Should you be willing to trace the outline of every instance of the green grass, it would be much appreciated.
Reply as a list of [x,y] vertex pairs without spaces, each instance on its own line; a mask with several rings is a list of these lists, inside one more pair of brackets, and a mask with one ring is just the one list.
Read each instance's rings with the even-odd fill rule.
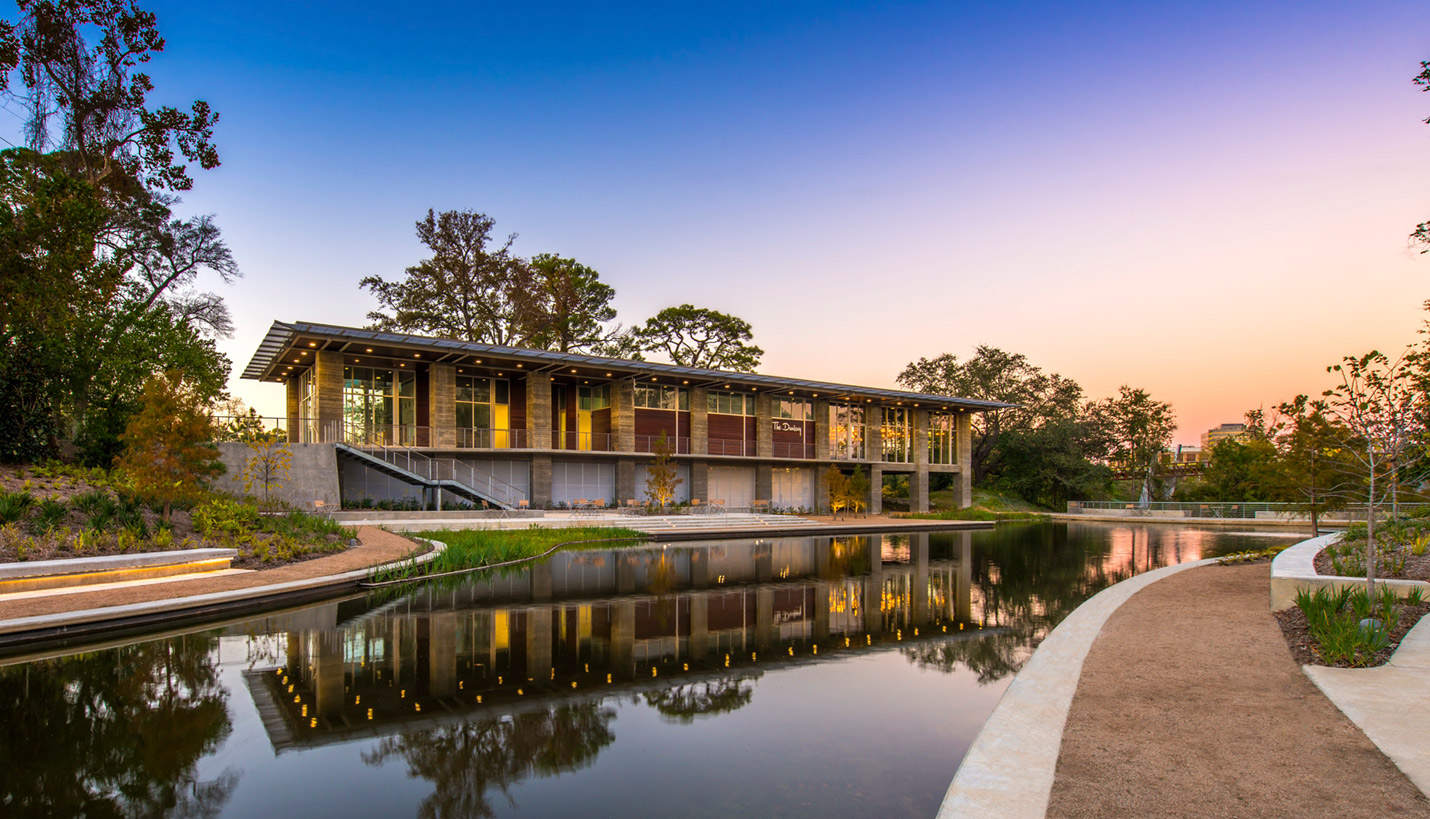
[[[1295,602],[1306,617],[1310,634],[1322,659],[1331,665],[1362,667],[1371,665],[1377,652],[1388,646],[1390,633],[1397,628],[1399,617],[1394,590],[1384,586],[1374,601],[1363,590],[1343,587],[1333,592],[1323,587],[1311,592],[1304,589],[1298,592]],[[1382,621],[1378,627],[1361,626],[1361,621],[1377,615]]]
[[[605,541],[623,539],[633,542],[650,538],[648,534],[634,530],[617,527],[593,527],[547,528],[534,527],[520,530],[440,530],[418,533],[419,537],[444,543],[446,547],[438,557],[425,564],[409,564],[373,574],[371,582],[416,579],[426,576],[475,568],[538,556],[560,543],[576,541]],[[602,548],[622,544],[593,543],[569,545],[565,549]]]
[[1047,510],[1028,503],[1014,495],[1005,495],[991,490],[973,489],[972,506],[965,509],[955,508],[956,503],[952,489],[930,492],[930,513],[896,513],[899,518],[926,520],[963,520],[986,521],[1011,520],[1036,520],[1047,514]]

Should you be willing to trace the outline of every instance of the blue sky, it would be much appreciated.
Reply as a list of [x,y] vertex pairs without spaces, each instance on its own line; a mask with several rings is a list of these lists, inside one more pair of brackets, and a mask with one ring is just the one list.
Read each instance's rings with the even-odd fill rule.
[[[884,3],[383,5],[323,3],[180,4],[152,3],[170,47],[151,65],[158,103],[207,99],[219,112],[220,170],[201,172],[182,209],[215,213],[246,277],[225,292],[239,325],[224,347],[241,370],[271,319],[361,324],[373,301],[355,285],[364,274],[396,275],[423,255],[411,226],[428,209],[470,208],[490,214],[525,254],[559,251],[601,271],[627,324],[682,301],[733,312],[753,322],[767,372],[884,386],[912,359],[994,343],[1081,382],[1095,398],[1129,382],[1177,405],[1183,442],[1247,409],[1324,387],[1324,366],[1346,355],[1414,340],[1430,269],[1404,236],[1430,213],[1426,189],[1430,102],[1409,81],[1430,54],[1430,7],[1422,3]],[[268,414],[282,411],[278,387],[233,382],[235,392]]]

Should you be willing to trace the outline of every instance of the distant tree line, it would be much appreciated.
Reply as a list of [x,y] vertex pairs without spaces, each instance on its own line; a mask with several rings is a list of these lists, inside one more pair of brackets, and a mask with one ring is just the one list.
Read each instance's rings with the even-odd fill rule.
[[981,344],[965,362],[948,353],[910,363],[896,378],[901,387],[920,392],[964,397],[1014,405],[976,413],[972,420],[971,466],[974,486],[1011,491],[1029,502],[1050,508],[1063,507],[1068,501],[1107,498],[1113,490],[1113,466],[1143,474],[1143,493],[1156,494],[1162,489],[1158,467],[1175,431],[1175,414],[1170,404],[1153,399],[1145,390],[1122,386],[1117,396],[1096,400],[1086,399],[1081,385],[1058,374],[1045,372],[1024,356]]

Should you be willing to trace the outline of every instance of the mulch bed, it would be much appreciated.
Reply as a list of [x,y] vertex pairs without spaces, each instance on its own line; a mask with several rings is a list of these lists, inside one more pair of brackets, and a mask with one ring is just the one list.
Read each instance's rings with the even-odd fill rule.
[[[1306,617],[1299,607],[1294,607],[1273,613],[1279,624],[1293,657],[1298,664],[1337,667],[1351,667],[1345,663],[1333,664],[1325,662],[1314,649],[1315,643],[1309,633]],[[1410,606],[1403,603],[1397,606],[1399,614],[1399,625],[1390,635],[1390,641],[1386,647],[1376,654],[1373,661],[1367,667],[1379,666],[1389,661],[1405,636],[1425,614],[1430,613],[1430,601],[1416,606]]]
[[[1402,573],[1389,575],[1391,579],[1430,580],[1430,552],[1424,555],[1416,556],[1406,553],[1405,569]],[[1323,549],[1315,556],[1314,565],[1318,574],[1330,576],[1336,575],[1328,550]]]

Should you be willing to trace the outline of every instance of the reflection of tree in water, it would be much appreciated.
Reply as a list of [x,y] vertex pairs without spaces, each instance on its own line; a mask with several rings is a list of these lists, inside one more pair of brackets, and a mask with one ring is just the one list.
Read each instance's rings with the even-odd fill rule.
[[900,649],[904,657],[921,669],[952,672],[962,665],[977,673],[979,685],[984,685],[1000,680],[1019,671],[1031,653],[1029,634],[1018,631],[991,632],[969,639],[928,643],[906,646]]
[[432,781],[435,792],[422,802],[418,815],[425,817],[485,817],[494,815],[485,795],[495,787],[515,806],[508,789],[533,773],[543,777],[578,770],[592,764],[600,750],[615,740],[609,725],[616,711],[594,702],[550,707],[544,710],[409,732],[381,740],[373,750],[362,753],[365,764],[379,766],[398,756],[406,761],[409,774]]
[[753,684],[746,686],[746,682],[758,679],[761,675],[757,673],[720,678],[715,680],[683,684],[657,691],[643,694],[646,704],[656,709],[668,723],[692,724],[696,717],[709,716],[732,712],[747,705],[752,699],[754,688]]
[[221,688],[212,651],[218,640],[213,634],[189,636],[0,669],[0,702],[6,713],[6,740],[0,744],[0,771],[4,781],[3,810],[8,815],[109,815],[206,817],[218,814],[236,786],[238,775],[227,772],[213,780],[197,780],[196,762],[215,748],[230,731],[226,689]]

